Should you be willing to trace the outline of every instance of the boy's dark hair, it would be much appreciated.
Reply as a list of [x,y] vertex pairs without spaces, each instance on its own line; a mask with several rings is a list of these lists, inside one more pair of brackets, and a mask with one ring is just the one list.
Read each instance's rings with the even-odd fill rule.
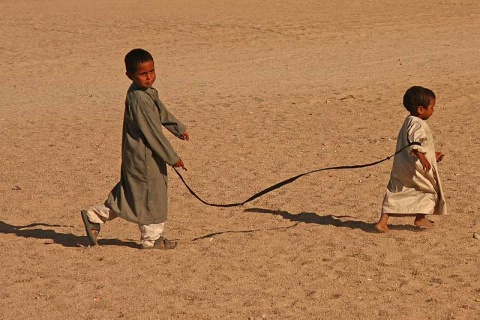
[[127,53],[124,60],[125,62],[126,71],[129,73],[134,74],[136,71],[139,64],[144,62],[153,61],[153,58],[151,54],[147,51],[146,50],[137,48],[138,49],[134,49]]
[[413,86],[407,90],[404,95],[403,100],[403,104],[406,109],[412,114],[416,114],[418,106],[422,106],[427,108],[430,103],[433,99],[437,99],[433,91],[429,89],[419,86]]

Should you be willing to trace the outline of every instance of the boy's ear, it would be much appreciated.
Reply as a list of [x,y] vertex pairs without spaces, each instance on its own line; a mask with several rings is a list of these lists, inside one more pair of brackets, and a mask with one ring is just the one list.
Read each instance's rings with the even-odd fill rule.
[[425,107],[420,105],[420,106],[417,107],[417,114],[423,114],[423,112],[424,112],[426,108]]
[[126,76],[131,80],[134,80],[131,78],[133,78],[132,74],[128,72],[126,72]]

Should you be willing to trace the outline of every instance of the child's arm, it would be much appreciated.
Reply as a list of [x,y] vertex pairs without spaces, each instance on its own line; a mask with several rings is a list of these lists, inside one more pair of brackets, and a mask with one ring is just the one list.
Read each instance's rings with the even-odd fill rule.
[[162,124],[160,120],[158,108],[155,105],[152,99],[141,91],[137,90],[128,94],[126,103],[129,116],[136,125],[144,137],[148,146],[154,154],[168,164],[173,166],[174,164],[179,163],[180,158],[176,153],[169,141],[162,132]]
[[419,159],[425,171],[426,172],[430,171],[431,167],[431,165],[429,161],[427,159],[424,153],[421,152],[415,149],[411,151],[413,152],[412,153],[416,155]]
[[186,130],[186,126],[177,119],[174,115],[170,113],[160,99],[158,99],[158,93],[156,93],[156,100],[154,100],[159,110],[160,116],[160,120],[163,126],[174,135],[180,139],[188,141],[189,136]]

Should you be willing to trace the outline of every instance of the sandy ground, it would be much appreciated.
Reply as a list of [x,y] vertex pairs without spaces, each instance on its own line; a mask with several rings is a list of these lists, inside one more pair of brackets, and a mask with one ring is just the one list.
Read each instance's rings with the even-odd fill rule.
[[[477,0],[388,0],[260,1],[208,0],[144,1],[139,8],[136,1],[0,0],[0,74],[0,165],[0,319],[475,319],[480,312],[479,241],[471,236],[480,229],[477,157],[480,151],[479,136],[480,5]],[[389,234],[374,234],[371,224],[377,220],[392,161],[365,169],[322,172],[310,175],[243,206],[225,209],[205,206],[190,195],[172,170],[169,177],[170,210],[166,236],[180,240],[179,248],[167,252],[138,250],[138,227],[118,219],[103,227],[99,247],[88,247],[78,210],[103,201],[119,177],[121,132],[124,98],[129,82],[124,73],[123,56],[134,47],[146,48],[155,56],[159,94],[171,112],[188,125],[192,141],[171,140],[189,170],[182,174],[195,191],[207,201],[218,203],[238,202],[277,182],[303,172],[322,167],[368,163],[393,154],[398,131],[407,113],[400,102],[405,89],[416,84],[433,89],[438,96],[435,115],[428,121],[434,133],[437,149],[447,153],[440,167],[449,208],[449,216],[434,217],[435,229],[424,231],[414,228],[410,218],[392,218]]]

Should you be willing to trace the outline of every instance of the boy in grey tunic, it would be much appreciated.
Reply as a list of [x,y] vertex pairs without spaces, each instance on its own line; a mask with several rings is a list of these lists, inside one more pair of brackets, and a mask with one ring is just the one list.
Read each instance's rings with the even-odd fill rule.
[[141,246],[145,249],[153,248],[166,249],[172,249],[176,247],[177,242],[168,240],[162,236],[165,222],[167,218],[167,164],[172,166],[185,168],[183,162],[175,152],[172,146],[162,132],[162,126],[182,140],[189,140],[189,136],[184,125],[169,112],[160,100],[157,91],[152,86],[156,78],[153,57],[146,51],[142,49],[134,49],[125,56],[126,74],[133,81],[126,96],[122,140],[122,153],[121,176],[120,180],[110,193],[104,204],[95,206],[81,212],[87,234],[92,245],[96,245],[101,224],[118,217],[139,225],[141,236]]

